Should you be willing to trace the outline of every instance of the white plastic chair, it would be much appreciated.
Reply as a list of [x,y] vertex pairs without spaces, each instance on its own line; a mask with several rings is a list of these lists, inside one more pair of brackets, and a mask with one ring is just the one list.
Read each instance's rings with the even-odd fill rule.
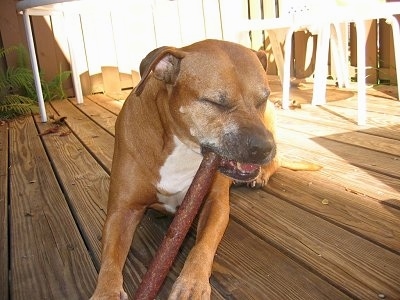
[[[278,72],[282,83],[282,106],[285,110],[289,107],[290,99],[290,85],[291,79],[290,72],[292,49],[292,37],[295,32],[300,31],[309,31],[314,35],[318,35],[315,72],[315,80],[312,104],[319,104],[321,97],[325,97],[327,69],[327,61],[330,41],[336,45],[337,52],[333,55],[338,78],[338,82],[340,86],[347,86],[349,81],[348,78],[347,67],[344,67],[345,55],[342,45],[343,41],[338,23],[328,23],[326,15],[321,13],[326,6],[333,5],[333,0],[324,1],[316,0],[281,0],[279,8],[279,17],[275,18],[259,20],[243,20],[240,31],[259,30],[266,30],[270,36],[273,31],[285,29],[286,31],[284,46],[284,54],[283,65],[280,65],[277,59]],[[279,46],[272,45],[272,49],[279,49]],[[281,54],[274,51],[274,56],[281,56]]]
[[[385,19],[387,23],[391,25],[392,28],[396,67],[396,74],[399,82],[400,76],[400,27],[395,15],[400,14],[400,2],[387,3],[380,0],[337,0],[335,6],[331,8],[329,21],[331,24],[350,23],[355,23],[357,38],[357,73],[358,77],[357,84],[358,110],[358,125],[366,125],[366,85],[365,81],[366,75],[366,63],[365,59],[366,55],[366,38],[365,21],[377,19]],[[325,90],[320,90],[317,95],[314,93],[312,104],[321,105],[326,103]],[[313,84],[326,85],[326,77],[321,76],[320,81]],[[398,81],[398,93],[397,98],[400,99],[400,87]],[[344,70],[347,63],[343,62]]]
[[[340,86],[348,86],[349,82],[347,55],[344,49],[344,44],[339,27],[340,24],[355,22],[357,33],[358,103],[358,125],[364,125],[366,121],[365,51],[366,35],[364,21],[383,18],[392,25],[395,53],[397,78],[400,78],[400,31],[398,22],[394,15],[400,14],[400,2],[387,3],[377,0],[328,0],[324,1],[316,0],[280,0],[280,7],[281,12],[278,18],[259,20],[244,20],[240,30],[265,30],[269,31],[283,28],[287,30],[284,49],[284,64],[281,76],[283,90],[282,101],[282,106],[285,110],[289,106],[290,84],[290,71],[292,40],[292,36],[295,31],[306,30],[318,35],[314,86],[312,105],[322,105],[326,103],[327,65],[328,61],[329,41],[335,45],[333,55],[338,74],[338,82]],[[400,88],[398,84],[398,98],[400,93]]]
[[349,82],[347,68],[343,63],[346,58],[342,47],[343,43],[339,24],[327,22],[325,11],[329,11],[329,8],[333,5],[333,1],[307,0],[300,1],[290,0],[282,0],[280,9],[283,18],[288,17],[293,19],[293,23],[287,32],[284,46],[285,58],[282,85],[283,89],[282,94],[282,106],[285,110],[289,107],[290,83],[290,72],[292,41],[293,32],[306,30],[318,36],[317,43],[314,86],[312,104],[317,105],[325,103],[327,69],[329,45],[330,40],[335,46],[336,51],[333,56],[337,72],[339,86],[348,86]]

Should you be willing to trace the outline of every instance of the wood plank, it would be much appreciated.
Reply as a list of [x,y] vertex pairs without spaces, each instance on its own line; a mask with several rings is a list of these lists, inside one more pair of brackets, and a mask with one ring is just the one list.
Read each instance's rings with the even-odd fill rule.
[[110,173],[114,147],[114,139],[112,135],[106,132],[78,109],[71,103],[67,101],[52,101],[51,103],[52,107],[56,110],[58,115],[67,117],[66,122],[71,130],[78,135],[81,141],[90,151],[107,172]]
[[[310,201],[317,203],[311,200],[302,186],[302,194],[297,193],[299,187],[307,183],[298,176],[292,176],[290,186],[285,182],[284,189],[293,187],[294,193],[287,191],[283,197],[288,203],[268,194],[256,190],[250,191],[243,188],[233,189],[232,193],[237,197],[232,197],[231,205],[233,218],[242,224],[250,231],[254,231],[256,235],[279,249],[332,284],[353,298],[371,299],[376,298],[378,294],[382,294],[389,298],[395,298],[400,292],[400,287],[397,279],[400,275],[400,257],[393,253],[338,226],[335,222],[331,223],[303,209]],[[276,175],[273,179],[271,184],[282,190],[281,180],[283,176]],[[329,211],[334,202],[339,200],[338,196],[330,205],[322,205],[319,200],[320,210]],[[296,201],[300,206],[292,205],[290,201]],[[320,193],[327,192],[321,186]],[[267,190],[271,189],[270,183]],[[287,172],[282,172],[286,176]]]
[[102,94],[96,94],[94,95],[88,95],[87,98],[104,108],[117,115],[118,115],[122,107],[123,103],[122,101],[117,101],[114,99],[106,95]]
[[8,212],[8,169],[9,165],[8,158],[8,123],[1,123],[0,126],[0,196],[0,299],[9,299],[9,270],[8,265],[9,259],[9,255]]
[[103,78],[104,92],[112,92],[110,93],[122,91],[121,90],[120,76],[119,72],[118,67],[114,66],[102,66],[101,69],[101,73]]
[[96,272],[86,247],[81,238],[76,224],[61,190],[59,187],[31,117],[13,121],[10,125],[10,157],[12,171],[10,175],[10,220],[12,229],[11,242],[11,284],[10,291],[14,299],[77,299],[88,298],[95,284]]
[[[355,123],[356,111],[348,108],[348,103],[341,105],[331,104],[321,107],[315,107],[308,105],[302,105],[302,110],[286,111],[278,111],[278,114],[283,116],[280,119],[287,117],[294,120],[291,122],[297,122],[297,120],[307,120],[308,123],[313,124],[318,127],[322,126],[326,126],[338,129],[343,129],[342,132],[354,131],[363,132],[391,139],[400,140],[400,133],[399,129],[400,117],[392,114],[368,113],[368,120],[366,125],[361,127]],[[394,111],[396,108],[392,108]]]
[[70,100],[71,104],[81,111],[91,119],[95,123],[106,131],[113,136],[115,135],[115,124],[117,116],[96,103],[92,101],[86,97],[84,103],[77,105],[74,99]]
[[360,147],[393,155],[397,156],[400,151],[400,141],[394,140],[389,138],[371,135],[363,132],[358,132],[340,128],[328,126],[321,124],[312,123],[306,120],[298,119],[294,120],[282,114],[279,117],[279,127],[285,128],[306,133],[312,133],[313,136],[318,137],[323,137],[327,139],[335,140],[347,144],[351,144]]
[[233,220],[231,220],[215,257],[213,268],[213,276],[212,281],[213,285],[217,285],[223,292],[225,299],[342,299],[349,299],[349,297],[333,286],[328,282],[311,272],[300,264],[286,256],[284,252],[278,250],[273,246],[258,236],[253,234],[247,230],[246,226],[241,226]]
[[55,43],[54,36],[52,31],[51,26],[50,16],[35,16],[31,17],[32,27],[33,33],[35,37],[35,41],[38,64],[43,76],[46,81],[50,81],[59,73],[59,69],[60,63],[57,58],[55,50]]
[[[122,103],[124,103],[124,102],[127,98],[132,92],[132,89],[125,89],[127,90],[123,90],[118,93],[108,93],[104,96],[107,96]],[[140,81],[140,76],[139,74],[133,75],[132,73],[132,77],[135,77],[139,79]]]
[[[327,181],[317,175],[313,172],[295,172],[282,169],[271,180],[265,190],[302,208],[339,225],[349,231],[354,232],[377,244],[392,250],[393,252],[400,253],[400,242],[398,238],[400,235],[400,209],[385,205],[386,201],[377,201],[364,195],[353,193]],[[329,200],[329,205],[323,205],[322,200]],[[296,190],[301,186],[303,187],[301,191]]]
[[[400,102],[391,98],[388,99],[382,98],[382,94],[377,97],[369,96],[367,102],[367,114],[368,120],[367,124],[383,124],[391,122],[399,123],[400,109]],[[336,107],[347,108],[347,114],[348,116],[350,111],[354,116],[354,110],[357,110],[357,100],[349,99],[330,102],[328,108],[336,109]]]
[[[278,140],[278,148],[282,157],[296,161],[303,160],[313,162],[323,167],[320,171],[313,173],[313,176],[327,179],[338,186],[337,188],[348,190],[382,201],[389,199],[399,199],[400,183],[398,179],[399,162],[390,157],[387,162],[387,166],[381,166],[381,163],[376,163],[377,154],[367,150],[358,152],[359,148],[349,146],[327,140],[317,141],[317,143],[308,140],[295,133],[283,135],[282,140]],[[292,138],[297,141],[291,141],[289,145],[283,140]],[[336,153],[328,149],[340,149]]]
[[[14,0],[2,0],[0,3],[0,29],[1,35],[2,47],[7,48],[21,44],[26,46],[26,39],[25,34],[23,28],[19,28],[19,19],[23,18],[16,13],[16,4]],[[14,52],[5,55],[7,65],[15,67],[17,64],[17,54]]]
[[[79,141],[75,135],[71,134],[61,137],[57,134],[43,135],[43,141],[49,154],[52,158],[52,161],[63,189],[69,200],[69,204],[72,210],[76,212],[75,218],[86,241],[88,249],[92,256],[96,268],[99,268],[100,262],[100,255],[102,228],[105,219],[109,181],[109,175],[96,161]],[[47,129],[51,128],[52,125],[48,123],[37,123],[40,132],[42,133]],[[49,106],[48,111],[57,115]],[[94,288],[90,291],[93,292]]]
[[[310,155],[308,158],[316,162],[324,162],[324,157],[331,157],[346,165],[359,167],[366,170],[371,170],[377,173],[385,174],[394,178],[398,178],[398,171],[400,167],[400,160],[395,156],[389,154],[381,153],[369,149],[356,147],[350,144],[345,144],[322,137],[315,137],[310,134],[283,128],[278,128],[277,135],[278,143],[285,144],[287,148],[292,145],[298,148],[303,149],[302,154],[309,151]],[[290,148],[288,148],[284,155],[291,155]],[[321,161],[317,160],[317,156],[321,156]],[[340,176],[343,172],[339,172]],[[314,159],[312,155],[316,156]]]

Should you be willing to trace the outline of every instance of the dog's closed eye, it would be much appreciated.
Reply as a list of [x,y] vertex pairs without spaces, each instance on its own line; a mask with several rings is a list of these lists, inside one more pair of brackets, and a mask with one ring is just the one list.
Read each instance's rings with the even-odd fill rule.
[[262,94],[256,101],[255,105],[257,108],[261,108],[264,104],[265,105],[269,98],[270,92],[271,92],[270,89],[265,89]]
[[226,98],[227,97],[220,97],[212,98],[206,97],[202,97],[198,100],[200,101],[207,104],[213,105],[217,107],[222,110],[226,110],[231,108],[231,106],[229,102]]

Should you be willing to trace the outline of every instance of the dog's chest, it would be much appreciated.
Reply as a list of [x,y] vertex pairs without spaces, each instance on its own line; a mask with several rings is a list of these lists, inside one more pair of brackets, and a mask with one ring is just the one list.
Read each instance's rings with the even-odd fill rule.
[[163,206],[166,211],[174,213],[176,209],[181,203],[199,167],[202,160],[202,155],[189,148],[181,142],[178,138],[174,137],[175,147],[172,153],[168,156],[160,170],[160,179],[157,185],[157,194],[158,200]]

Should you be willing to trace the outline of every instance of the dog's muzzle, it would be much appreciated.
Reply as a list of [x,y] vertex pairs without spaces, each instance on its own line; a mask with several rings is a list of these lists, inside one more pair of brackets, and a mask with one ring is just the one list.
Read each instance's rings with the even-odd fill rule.
[[276,145],[271,133],[265,130],[261,130],[259,133],[255,132],[250,129],[246,129],[237,134],[227,134],[222,140],[222,144],[219,148],[217,145],[207,145],[201,148],[212,151],[220,155],[222,159],[220,164],[219,171],[229,177],[236,181],[247,182],[255,180],[261,172],[261,166],[271,161],[276,156]]

